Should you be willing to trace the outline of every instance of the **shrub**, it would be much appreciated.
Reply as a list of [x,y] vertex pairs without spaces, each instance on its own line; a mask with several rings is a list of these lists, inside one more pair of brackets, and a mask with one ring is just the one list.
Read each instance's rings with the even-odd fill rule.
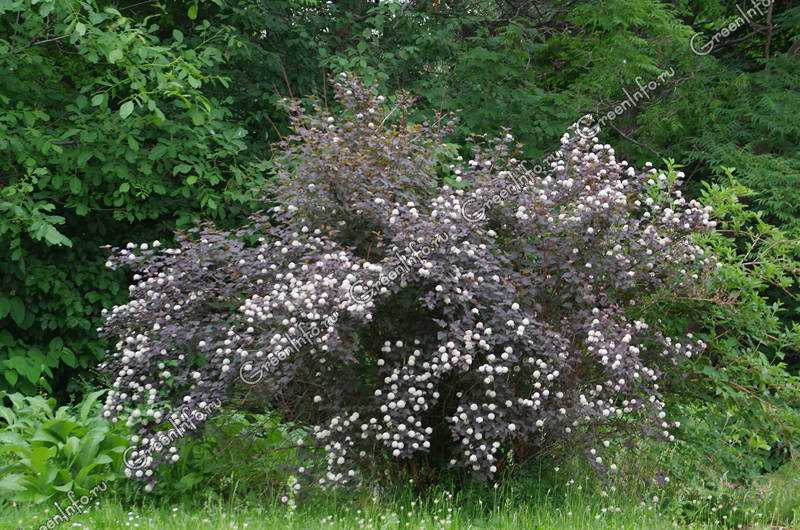
[[713,206],[719,229],[705,239],[720,264],[715,279],[704,297],[688,297],[680,293],[666,293],[650,310],[678,329],[693,321],[698,328],[698,334],[708,345],[705,356],[693,361],[687,373],[669,383],[676,395],[667,405],[672,417],[681,419],[684,424],[677,462],[691,460],[692,484],[708,488],[745,484],[763,472],[774,470],[796,456],[800,439],[800,379],[788,369],[797,353],[800,342],[800,327],[790,323],[791,309],[797,302],[796,286],[800,272],[800,240],[765,221],[763,214],[752,211],[741,201],[753,193],[732,179],[728,185],[705,185],[700,201]]
[[87,395],[81,403],[74,407],[62,406],[55,410],[55,400],[39,396],[25,397],[19,394],[0,394],[0,398],[7,398],[11,403],[11,407],[0,405],[0,476],[0,499],[41,503],[54,496],[72,492],[82,496],[102,484],[102,491],[106,489],[105,482],[118,479],[126,439],[113,431],[108,423],[97,415],[97,400],[106,391],[97,391]]
[[[190,495],[196,499],[242,498],[247,497],[263,500],[267,498],[274,500],[276,494],[281,494],[286,490],[287,480],[303,462],[298,461],[298,457],[304,457],[304,450],[295,443],[307,435],[301,430],[293,430],[291,426],[284,424],[275,414],[256,414],[240,411],[222,411],[211,420],[205,423],[202,437],[184,437],[179,448],[180,461],[159,471],[159,482],[158,495],[168,498],[179,499]],[[131,497],[138,496],[137,482],[130,484]]]
[[178,236],[178,248],[162,249],[158,242],[115,250],[107,265],[136,268],[130,302],[107,311],[103,333],[116,341],[115,353],[100,367],[116,377],[103,414],[114,422],[124,418],[136,433],[131,443],[147,457],[145,466],[129,474],[153,487],[158,463],[178,460],[177,451],[151,451],[164,422],[179,406],[202,412],[212,400],[238,397],[313,429],[313,445],[324,450],[327,464],[320,485],[354,482],[360,470],[384,471],[395,461],[415,472],[450,465],[490,478],[509,464],[556,445],[585,450],[595,466],[613,471],[616,465],[601,458],[611,437],[648,436],[672,439],[658,385],[660,372],[701,351],[704,345],[690,334],[675,339],[662,333],[658,319],[640,320],[650,294],[663,289],[691,293],[701,288],[714,262],[692,239],[694,234],[714,227],[706,208],[684,198],[678,188],[682,175],[648,168],[641,172],[616,159],[613,148],[569,131],[545,170],[518,162],[512,135],[473,144],[468,162],[442,141],[454,123],[442,116],[418,125],[404,121],[412,99],[402,95],[389,101],[357,82],[339,78],[334,85],[340,110],[334,114],[319,107],[307,114],[296,101],[289,104],[296,133],[284,142],[273,190],[286,204],[254,217],[248,227],[228,233],[208,225]]
[[214,98],[215,85],[226,86],[230,80],[216,74],[227,50],[237,45],[227,28],[204,21],[191,24],[186,39],[160,6],[144,17],[130,6],[74,1],[28,0],[0,6],[0,145],[0,251],[0,386],[32,395],[40,386],[62,398],[78,389],[75,383],[100,361],[105,347],[94,334],[101,308],[124,301],[125,278],[103,268],[105,257],[99,246],[121,236],[151,239],[172,231],[176,220],[186,222],[200,214],[221,218],[249,208],[253,198],[250,193],[260,177],[247,156],[247,131],[234,123],[229,100]]

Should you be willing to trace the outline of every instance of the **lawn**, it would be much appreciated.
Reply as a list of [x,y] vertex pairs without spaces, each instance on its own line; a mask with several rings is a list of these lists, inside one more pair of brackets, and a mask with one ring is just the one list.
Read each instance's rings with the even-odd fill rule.
[[[347,507],[317,503],[290,512],[283,504],[268,504],[261,506],[223,503],[194,507],[183,505],[147,505],[135,507],[126,506],[116,498],[99,499],[90,511],[73,517],[62,527],[67,528],[102,529],[133,528],[159,530],[196,528],[209,529],[314,529],[319,528],[358,529],[452,529],[460,528],[516,529],[523,528],[564,529],[584,528],[591,529],[662,529],[675,526],[668,516],[662,515],[651,506],[625,506],[618,511],[612,506],[605,510],[581,497],[573,499],[571,503],[560,506],[545,503],[539,506],[532,503],[517,505],[507,502],[483,515],[459,510],[443,496],[434,500],[432,505],[421,506],[414,504],[399,505],[368,501]],[[51,506],[41,509],[7,509],[2,515],[2,529],[37,528],[56,512]],[[708,528],[701,525],[692,525],[691,528]]]
[[[629,491],[624,495],[594,479],[555,481],[551,479],[514,481],[498,487],[468,487],[459,491],[438,489],[416,497],[409,488],[390,493],[318,494],[298,502],[296,506],[275,500],[241,499],[234,493],[223,500],[222,496],[184,496],[173,502],[160,498],[123,496],[120,489],[109,488],[90,503],[91,509],[76,515],[59,528],[176,530],[184,529],[479,529],[605,529],[734,528],[760,529],[799,528],[800,516],[800,473],[791,465],[757,483],[750,490],[738,493],[739,504],[695,503],[679,517],[675,500],[655,499],[648,492],[646,500]],[[58,512],[51,502],[35,507],[7,506],[0,511],[0,530],[39,528]]]

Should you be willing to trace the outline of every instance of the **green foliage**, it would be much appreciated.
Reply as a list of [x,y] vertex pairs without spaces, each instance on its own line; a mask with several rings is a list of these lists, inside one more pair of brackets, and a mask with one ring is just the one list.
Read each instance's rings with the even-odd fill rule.
[[0,499],[39,503],[68,492],[84,495],[102,482],[113,481],[118,477],[126,444],[124,438],[112,431],[110,425],[97,415],[97,399],[104,391],[89,393],[77,406],[55,408],[55,400],[38,396],[26,397],[19,394],[0,394],[0,399],[7,398],[11,403],[11,407],[0,405]]
[[[680,396],[670,402],[670,415],[683,421],[683,432],[674,450],[657,452],[674,481],[685,483],[682,513],[698,513],[699,500],[711,496],[728,510],[751,494],[740,486],[762,472],[785,473],[800,441],[798,382],[800,351],[798,235],[800,228],[800,126],[795,114],[800,105],[800,5],[793,0],[775,3],[772,22],[761,16],[702,58],[691,52],[690,41],[695,31],[710,36],[736,19],[740,3],[718,0],[555,2],[512,0],[446,0],[427,2],[272,0],[170,2],[47,0],[0,0],[0,240],[0,387],[33,394],[42,389],[62,399],[78,391],[105,349],[94,335],[100,309],[125,301],[127,278],[104,267],[104,245],[166,238],[176,225],[186,226],[199,216],[231,224],[249,208],[269,166],[270,144],[287,134],[288,122],[278,102],[283,95],[329,95],[325,80],[330,71],[350,70],[384,85],[387,93],[403,88],[421,96],[420,121],[436,110],[463,110],[454,143],[471,133],[492,133],[509,124],[531,159],[546,155],[566,126],[586,112],[602,115],[666,68],[676,73],[643,101],[608,124],[600,139],[621,147],[619,155],[638,165],[654,155],[683,161],[693,193],[714,206],[723,230],[706,243],[722,261],[716,294],[706,299],[666,299],[651,306],[675,330],[692,329],[710,345],[707,355],[693,361],[689,377],[669,382]],[[231,416],[210,427],[217,435],[191,443],[175,472],[191,477],[164,490],[170,497],[220,483],[258,491],[259,472],[276,484],[289,453],[271,452],[287,436],[269,427],[255,437],[229,436],[272,419]],[[11,410],[27,447],[41,446],[31,465],[55,447],[47,465],[60,461],[68,446],[31,440],[35,423],[55,421],[51,401],[16,397]],[[3,495],[19,495],[16,483],[3,472]],[[64,465],[53,480],[58,484],[81,471]],[[4,466],[19,458],[2,442]],[[38,485],[34,497],[53,494],[47,485]],[[2,436],[13,434],[4,411]],[[722,513],[704,506],[708,521]],[[237,465],[269,454],[252,467]],[[25,465],[12,473],[35,475]]]
[[280,418],[273,414],[255,414],[225,411],[204,427],[203,437],[190,439],[180,447],[180,460],[176,465],[162,466],[158,473],[164,473],[165,478],[154,491],[156,495],[172,498],[193,494],[203,494],[211,498],[228,498],[232,492],[239,492],[243,495],[267,498],[283,493],[287,483],[287,477],[293,473],[298,463],[298,442],[306,437],[306,433],[281,422]]
[[[705,243],[718,257],[719,265],[715,289],[707,298],[668,298],[654,302],[652,310],[678,329],[692,328],[708,345],[707,351],[692,363],[689,376],[671,383],[678,397],[672,401],[673,414],[682,419],[683,432],[678,456],[673,455],[673,469],[688,461],[698,463],[689,482],[702,490],[719,488],[721,483],[734,484],[746,483],[762,472],[772,471],[797,454],[800,447],[800,380],[787,370],[787,361],[796,362],[800,340],[797,325],[788,325],[783,319],[786,309],[779,295],[796,304],[796,286],[800,272],[800,241],[764,221],[763,216],[748,209],[739,199],[752,193],[732,179],[728,185],[705,185],[702,197],[704,202],[713,206],[718,220],[718,231],[707,237]],[[688,470],[676,472],[685,476]]]
[[800,129],[796,120],[792,118],[793,111],[800,103],[800,93],[795,89],[800,73],[796,59],[788,55],[777,55],[771,60],[769,69],[751,72],[728,68],[712,58],[702,62],[697,75],[689,78],[668,97],[642,114],[639,134],[646,138],[646,143],[658,145],[660,150],[670,147],[670,155],[678,157],[689,165],[693,174],[708,174],[723,180],[727,167],[735,167],[738,179],[754,191],[752,201],[769,216],[767,220],[793,230],[797,230],[800,217],[800,162],[797,156],[797,144],[800,139]]
[[69,0],[26,1],[0,3],[0,124],[0,148],[6,156],[0,158],[0,323],[0,357],[1,385],[31,392],[38,385],[64,393],[69,373],[83,373],[103,354],[94,334],[99,308],[122,300],[122,276],[104,270],[101,246],[143,233],[156,238],[176,222],[185,224],[199,214],[220,218],[235,216],[248,208],[261,179],[253,160],[245,158],[247,130],[231,121],[230,99],[213,90],[229,86],[229,79],[215,71],[225,58],[225,50],[237,46],[237,37],[230,29],[201,19],[193,23],[191,41],[158,9],[146,17],[131,18],[125,4],[115,7]]

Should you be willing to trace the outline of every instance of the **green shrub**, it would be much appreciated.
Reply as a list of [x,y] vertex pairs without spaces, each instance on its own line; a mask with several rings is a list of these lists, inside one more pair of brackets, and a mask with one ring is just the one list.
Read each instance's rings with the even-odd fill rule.
[[705,243],[717,256],[719,267],[715,286],[703,297],[687,297],[674,293],[653,301],[651,311],[675,329],[688,327],[696,332],[708,346],[703,355],[694,359],[686,376],[668,381],[672,394],[667,407],[682,424],[677,444],[668,452],[661,451],[660,463],[667,468],[672,476],[699,497],[735,497],[734,491],[750,483],[764,473],[773,471],[797,456],[800,445],[800,379],[788,370],[786,360],[797,353],[800,342],[797,325],[787,324],[785,318],[786,308],[777,293],[787,297],[790,304],[796,299],[796,286],[800,272],[800,240],[765,222],[761,214],[753,211],[743,202],[752,192],[731,179],[727,185],[705,185],[701,201],[713,206],[719,230],[705,237]]
[[[180,459],[177,464],[161,466],[159,473],[164,473],[165,478],[154,492],[158,496],[173,498],[189,495],[216,498],[246,497],[271,498],[284,493],[287,485],[299,462],[297,442],[305,437],[307,433],[281,421],[276,414],[254,414],[245,412],[223,411],[204,426],[202,437],[188,437],[180,447]],[[135,491],[138,486],[127,484],[129,491]]]
[[146,17],[136,18],[137,11],[72,0],[25,1],[0,4],[0,152],[0,280],[0,388],[11,388],[31,394],[40,385],[63,396],[75,374],[86,375],[104,351],[94,332],[100,307],[123,300],[123,277],[104,270],[102,245],[126,237],[158,237],[199,214],[218,218],[234,216],[246,208],[260,176],[251,159],[245,156],[247,131],[233,122],[229,102],[224,96],[216,97],[229,83],[217,70],[227,49],[235,48],[238,42],[227,26],[216,27],[206,20],[191,21],[192,37],[190,41],[158,7]]

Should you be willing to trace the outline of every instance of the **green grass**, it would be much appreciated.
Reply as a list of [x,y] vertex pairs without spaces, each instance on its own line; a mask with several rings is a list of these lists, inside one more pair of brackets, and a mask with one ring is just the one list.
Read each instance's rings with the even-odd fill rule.
[[[242,499],[232,494],[227,500],[207,494],[203,498],[184,495],[172,504],[164,498],[136,497],[131,500],[112,487],[91,502],[92,508],[85,513],[76,515],[58,528],[175,530],[194,529],[373,529],[629,529],[652,529],[737,527],[737,523],[725,515],[732,512],[717,509],[713,502],[705,506],[694,506],[692,511],[678,517],[675,505],[660,499],[656,501],[646,492],[619,494],[615,488],[587,478],[579,482],[540,477],[523,479],[496,488],[472,486],[457,490],[438,489],[416,496],[410,488],[399,488],[394,492],[350,494],[319,494],[299,502],[295,510],[277,500]],[[800,523],[800,476],[797,466],[791,466],[753,486],[757,490],[751,498],[758,498],[762,509],[754,505],[741,527],[749,530],[791,527],[792,521]],[[36,507],[8,505],[0,509],[0,529],[38,528],[57,512],[51,502]],[[745,511],[745,506],[739,506],[739,516]]]
[[[73,517],[64,527],[100,529],[132,528],[162,530],[195,528],[200,529],[309,529],[428,528],[545,529],[662,529],[674,526],[668,517],[661,515],[651,506],[627,506],[618,512],[614,510],[603,512],[600,506],[584,496],[577,496],[558,507],[551,503],[513,505],[507,502],[481,515],[473,509],[458,508],[447,495],[439,495],[423,506],[368,499],[347,506],[330,500],[302,505],[292,513],[285,505],[275,503],[262,506],[222,503],[195,507],[183,504],[175,506],[165,505],[126,506],[116,498],[100,498],[92,511]],[[37,528],[53,514],[52,506],[44,509],[9,509],[2,513],[2,528]]]

